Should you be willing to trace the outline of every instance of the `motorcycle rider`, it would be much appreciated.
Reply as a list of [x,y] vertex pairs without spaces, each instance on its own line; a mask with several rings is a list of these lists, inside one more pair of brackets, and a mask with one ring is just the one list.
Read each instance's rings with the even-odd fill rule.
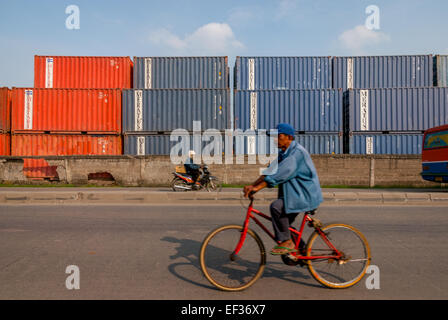
[[195,154],[194,150],[190,150],[189,153],[189,158],[184,164],[187,174],[191,175],[193,182],[193,188],[197,188],[199,183],[200,182],[196,182],[201,174],[200,170],[201,166],[197,164],[195,164],[193,158]]

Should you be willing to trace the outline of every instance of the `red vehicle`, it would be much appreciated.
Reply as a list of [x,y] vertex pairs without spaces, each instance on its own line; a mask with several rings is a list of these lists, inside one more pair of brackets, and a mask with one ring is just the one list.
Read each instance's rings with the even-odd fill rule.
[[[316,212],[316,210],[304,213],[299,229],[290,228],[297,252],[281,256],[283,263],[292,266],[298,265],[307,267],[314,279],[323,285],[330,288],[347,288],[353,286],[363,278],[370,264],[371,257],[369,244],[363,234],[355,228],[347,224],[339,223],[324,225],[317,219],[312,217]],[[206,237],[201,246],[199,259],[201,268],[208,281],[218,288],[225,291],[238,291],[246,289],[257,281],[263,273],[266,262],[266,251],[262,239],[249,226],[251,219],[275,242],[275,237],[256,216],[269,220],[273,219],[253,207],[254,198],[252,194],[245,219],[243,224],[224,225],[213,230]],[[300,251],[300,243],[306,223],[313,230],[304,249]]]
[[448,181],[448,124],[432,128],[425,131],[423,140],[422,161],[422,169],[421,175],[423,179],[430,181],[443,183]]

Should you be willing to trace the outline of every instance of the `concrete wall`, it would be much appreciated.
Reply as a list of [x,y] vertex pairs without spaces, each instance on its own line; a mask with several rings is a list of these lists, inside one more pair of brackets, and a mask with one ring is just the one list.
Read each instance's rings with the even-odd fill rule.
[[[420,176],[421,168],[421,157],[417,155],[367,155],[312,155],[322,185],[373,186],[437,186],[438,184],[424,181]],[[175,165],[171,163],[168,156],[80,156],[58,157],[43,157],[50,166],[56,166],[58,183],[82,184],[102,182],[89,180],[89,174],[106,172],[110,174],[118,185],[127,186],[159,186],[168,185],[171,180]],[[225,184],[243,184],[252,183],[259,175],[259,169],[266,166],[257,164],[249,165],[247,157],[243,164],[213,164],[209,165],[211,172],[222,179]],[[15,157],[0,157],[0,182],[21,184],[28,183],[41,183],[46,180],[37,180],[27,177],[23,170],[23,158]]]

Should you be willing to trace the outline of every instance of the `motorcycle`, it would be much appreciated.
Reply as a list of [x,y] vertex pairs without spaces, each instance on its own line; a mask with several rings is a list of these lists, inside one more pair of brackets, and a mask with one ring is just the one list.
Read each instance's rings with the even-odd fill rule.
[[176,167],[176,172],[173,172],[174,177],[171,183],[171,188],[175,191],[201,190],[205,188],[208,192],[215,191],[219,192],[222,188],[222,184],[220,180],[216,177],[211,175],[209,169],[208,171],[208,166],[204,165],[205,166],[201,166],[202,173],[195,184],[192,177],[192,176],[186,173],[184,167]]

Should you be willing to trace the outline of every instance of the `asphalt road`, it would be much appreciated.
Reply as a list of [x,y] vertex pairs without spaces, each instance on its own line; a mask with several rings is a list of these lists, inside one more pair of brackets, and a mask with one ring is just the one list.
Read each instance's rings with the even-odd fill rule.
[[[448,299],[448,276],[445,269],[448,264],[448,243],[445,238],[448,227],[448,207],[405,206],[321,207],[317,217],[324,222],[345,222],[359,228],[368,239],[372,250],[372,264],[378,267],[380,289],[368,289],[364,279],[354,287],[342,290],[333,290],[322,287],[311,276],[306,268],[285,266],[278,257],[268,255],[267,265],[263,277],[246,291],[234,293],[222,292],[211,286],[203,276],[199,267],[198,254],[201,242],[207,233],[218,225],[243,222],[243,209],[239,206],[218,205],[212,206],[94,206],[43,206],[0,206],[0,299],[147,299],[246,300],[363,299]],[[65,280],[73,275],[73,270],[66,274],[67,267],[73,265],[79,268],[79,289],[67,290]],[[272,247],[273,241],[263,236],[267,250]],[[261,235],[261,230],[254,225],[254,229]]]

